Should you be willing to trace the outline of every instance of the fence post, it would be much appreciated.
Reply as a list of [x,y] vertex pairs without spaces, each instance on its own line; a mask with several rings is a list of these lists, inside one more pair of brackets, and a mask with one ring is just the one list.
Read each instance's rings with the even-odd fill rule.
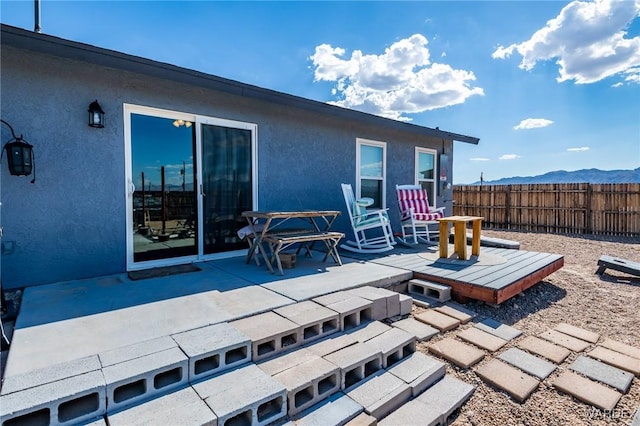
[[593,190],[593,186],[590,182],[587,186],[586,200],[585,219],[585,234],[593,234],[592,221],[592,201],[593,199],[592,194]]
[[511,203],[511,185],[506,185],[505,192],[506,192],[505,197],[505,218],[506,224],[505,228],[507,229],[511,229],[510,207]]

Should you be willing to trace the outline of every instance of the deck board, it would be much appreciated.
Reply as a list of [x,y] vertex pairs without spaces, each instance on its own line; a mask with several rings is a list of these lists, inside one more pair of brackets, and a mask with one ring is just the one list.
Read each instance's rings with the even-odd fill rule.
[[[564,256],[556,254],[502,248],[482,247],[480,254],[487,253],[502,257],[507,261],[497,265],[477,265],[466,263],[440,263],[427,260],[419,254],[428,250],[426,246],[414,247],[397,247],[393,251],[382,254],[358,254],[344,251],[341,255],[393,267],[412,271],[414,277],[432,281],[452,286],[452,295],[461,301],[472,299],[480,300],[491,303],[501,303],[541,281],[547,276],[561,268],[564,264]],[[431,251],[436,250],[432,246]]]

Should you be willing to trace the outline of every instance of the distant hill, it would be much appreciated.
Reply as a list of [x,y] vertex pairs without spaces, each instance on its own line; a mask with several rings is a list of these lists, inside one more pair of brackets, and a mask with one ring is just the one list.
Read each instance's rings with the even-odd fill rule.
[[[549,172],[542,175],[525,177],[520,176],[500,179],[492,181],[484,181],[483,185],[534,184],[565,183],[590,183],[594,184],[613,183],[640,183],[640,167],[633,170],[610,170],[588,169],[579,170],[570,172],[562,170]],[[473,185],[480,185],[479,181],[470,184]]]

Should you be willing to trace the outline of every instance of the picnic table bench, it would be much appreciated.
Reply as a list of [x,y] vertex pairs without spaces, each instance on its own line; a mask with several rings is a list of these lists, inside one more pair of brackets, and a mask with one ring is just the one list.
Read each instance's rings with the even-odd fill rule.
[[602,255],[598,261],[599,267],[595,274],[602,275],[607,268],[616,270],[622,272],[637,276],[640,276],[640,263],[620,258],[618,258],[606,255]]
[[325,244],[327,251],[322,261],[325,262],[330,254],[338,265],[342,265],[341,259],[337,250],[337,246],[339,242],[346,234],[338,232],[324,231],[326,232],[305,232],[296,234],[289,232],[282,234],[267,234],[263,237],[263,241],[268,244],[272,256],[270,260],[271,263],[276,262],[280,275],[283,275],[282,265],[280,255],[282,251],[296,244],[302,244],[298,251],[303,247],[307,249],[307,254],[311,255],[310,248],[307,243],[321,241]]

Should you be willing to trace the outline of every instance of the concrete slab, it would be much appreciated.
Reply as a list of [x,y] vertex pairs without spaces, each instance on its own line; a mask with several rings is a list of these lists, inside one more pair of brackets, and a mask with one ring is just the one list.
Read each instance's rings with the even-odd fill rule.
[[256,362],[267,358],[300,345],[302,340],[301,335],[301,329],[299,325],[272,312],[267,312],[230,322],[230,325],[249,337],[252,342],[252,360]]
[[371,301],[374,302],[381,299],[385,301],[386,311],[384,318],[389,318],[400,315],[400,294],[390,290],[382,288],[370,286],[363,286],[348,291],[348,292]]
[[502,362],[496,359],[493,359],[476,369],[476,374],[490,384],[504,391],[517,401],[521,403],[525,401],[538,386],[540,382],[534,378],[516,368]]
[[357,343],[358,342],[355,338],[348,334],[340,334],[336,335],[332,335],[304,347],[317,355],[324,357],[325,356]]
[[427,406],[429,410],[440,414],[439,420],[440,424],[447,424],[449,418],[454,411],[465,403],[471,397],[476,387],[446,374],[443,378],[420,395],[416,399]]
[[360,382],[373,374],[382,368],[382,354],[379,349],[365,343],[357,343],[327,355],[323,358],[341,368],[341,389],[344,390]]
[[400,311],[400,315],[404,316],[405,315],[409,315],[412,311],[413,302],[413,298],[410,296],[403,294],[399,294]]
[[635,413],[630,426],[640,426],[640,406],[639,406]]
[[551,342],[569,349],[575,352],[579,352],[583,351],[589,347],[590,343],[553,330],[548,330],[544,332],[537,335],[542,338]]
[[341,392],[331,395],[331,397],[293,417],[294,422],[296,426],[338,426],[343,425],[363,412],[363,407]]
[[460,323],[465,324],[469,322],[473,317],[467,313],[448,305],[442,305],[444,306],[435,307],[434,310],[441,313],[457,319]]
[[566,348],[532,336],[528,336],[516,344],[523,349],[534,354],[539,355],[557,364],[561,363],[572,353]]
[[414,399],[394,411],[377,423],[380,426],[433,426],[443,424],[441,421],[442,414],[434,410],[432,406],[427,405],[416,399]]
[[629,372],[640,377],[640,360],[612,350],[598,346],[588,353],[590,357],[598,359],[608,364]]
[[338,367],[321,357],[315,356],[314,358],[283,371],[273,376],[277,381],[284,385],[287,390],[288,411],[289,416],[293,415],[306,409],[340,390],[340,371]]
[[521,331],[515,328],[508,325],[504,324],[490,318],[487,318],[475,324],[474,323],[474,327],[505,340],[510,341],[520,336],[522,333]]
[[454,318],[444,314],[438,312],[432,309],[429,309],[413,317],[419,321],[420,321],[430,325],[443,332],[445,332],[456,328],[460,325],[460,321]]
[[357,386],[345,392],[345,394],[362,406],[367,413],[379,420],[387,414],[403,405],[412,395],[411,388],[402,380],[390,373],[381,371],[365,380]]
[[457,333],[458,337],[467,342],[486,350],[493,352],[497,351],[507,343],[507,341],[474,327],[470,327]]
[[217,425],[217,417],[213,412],[191,387],[187,387],[113,414],[108,415],[108,426],[151,425],[158,425],[162,424],[169,425]]
[[411,387],[413,397],[417,396],[434,383],[444,377],[446,368],[445,364],[436,359],[419,352],[415,352],[394,365],[387,370],[390,373],[401,379]]
[[336,312],[317,303],[310,301],[304,301],[272,310],[279,315],[299,325],[302,329],[301,335],[303,344],[309,342],[320,339],[339,330],[339,316]]
[[619,369],[588,357],[580,355],[569,367],[572,370],[582,374],[589,378],[606,384],[617,389],[623,393],[627,393],[631,385],[633,378],[633,374]]
[[257,363],[257,366],[269,375],[273,376],[289,369],[317,358],[320,356],[305,348],[299,348],[293,351]]
[[425,323],[418,321],[411,317],[410,317],[395,322],[391,324],[392,326],[403,330],[415,336],[418,341],[425,341],[430,339],[434,336],[438,334],[438,330]]
[[19,375],[9,376],[4,376],[0,395],[6,395],[15,392],[54,382],[63,379],[80,375],[102,369],[97,355],[87,357],[43,368]]
[[640,360],[640,348],[635,347],[610,339],[605,339],[605,341],[599,345],[601,346],[626,355]]
[[360,326],[354,329],[348,330],[347,334],[356,340],[356,341],[363,342],[367,341],[381,334],[386,332],[392,328],[386,324],[379,321],[373,321]]
[[174,389],[186,386],[188,382],[188,359],[180,349],[176,347],[126,361],[103,368],[102,372],[107,388],[107,412],[111,413],[144,400],[164,394]]
[[364,412],[363,412],[351,420],[346,423],[345,422],[345,426],[376,426],[378,423],[376,418]]
[[560,332],[590,343],[596,343],[601,335],[566,323],[559,323],[554,329]]
[[580,400],[603,410],[613,410],[621,397],[621,394],[605,386],[590,380],[572,372],[567,371],[563,373],[554,381],[553,386],[557,389],[563,392],[571,395]]
[[251,339],[226,322],[173,335],[172,337],[189,359],[189,381],[192,382],[198,379],[209,376],[251,361]]
[[253,364],[249,364],[191,385],[198,394],[213,411],[217,415],[219,424],[239,424],[266,425],[276,421],[286,416],[286,388],[277,381]]
[[292,299],[265,288],[258,286],[248,286],[223,292],[212,295],[212,297],[218,305],[223,306],[225,311],[234,319],[243,318],[262,313],[284,306],[294,303]]
[[378,349],[382,352],[382,367],[387,368],[397,362],[415,352],[416,348],[416,339],[412,334],[400,329],[392,327],[387,331],[367,341],[366,343]]
[[546,378],[556,369],[556,365],[537,357],[517,348],[510,348],[498,356],[500,359],[541,380]]
[[482,360],[485,354],[483,351],[471,346],[458,341],[451,337],[449,337],[438,341],[430,343],[428,346],[429,351],[436,354],[462,368],[467,369]]
[[2,396],[2,402],[0,406],[0,423],[4,425],[11,424],[17,425],[26,424],[75,424],[101,416],[106,413],[106,390],[103,374],[99,371],[92,371],[87,373],[30,388]]
[[163,336],[158,338],[142,341],[129,345],[102,352],[98,354],[102,367],[106,367],[149,355],[155,353],[178,347],[177,343],[169,336]]

